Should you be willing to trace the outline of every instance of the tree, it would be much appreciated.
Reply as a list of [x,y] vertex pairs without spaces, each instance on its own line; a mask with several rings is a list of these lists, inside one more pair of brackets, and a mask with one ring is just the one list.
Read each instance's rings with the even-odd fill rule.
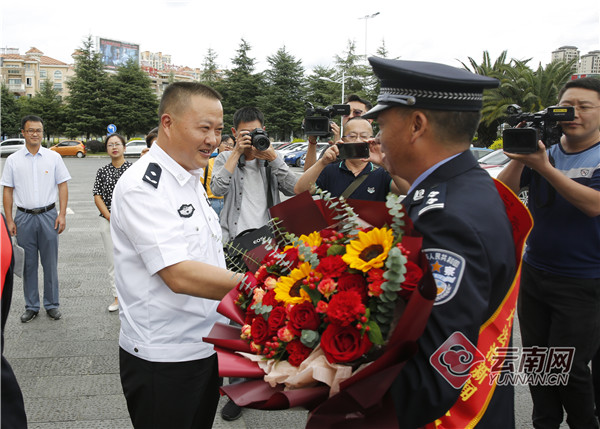
[[247,55],[251,49],[250,45],[242,38],[237,52],[237,56],[232,59],[233,68],[226,73],[227,79],[224,85],[219,88],[224,98],[224,122],[233,126],[233,115],[236,110],[245,106],[261,107],[258,104],[258,95],[264,92],[264,87],[261,74],[254,74],[255,66],[255,60]]
[[50,140],[52,135],[58,135],[64,130],[64,106],[58,91],[54,89],[52,82],[46,79],[42,84],[41,89],[32,98],[28,99],[27,107],[29,114],[33,114],[41,117],[44,122],[44,130],[47,140]]
[[70,94],[67,98],[66,114],[67,120],[65,131],[71,138],[80,135],[86,135],[87,139],[92,135],[98,136],[103,135],[108,124],[102,113],[110,110],[109,102],[110,98],[106,90],[109,85],[109,80],[101,59],[101,54],[93,51],[93,44],[91,36],[87,37],[75,57],[75,76],[67,82]]
[[158,100],[151,87],[151,80],[135,61],[130,60],[125,65],[118,68],[116,75],[110,77],[110,90],[111,102],[102,113],[106,123],[114,123],[120,132],[129,138],[139,133],[145,134],[157,125]]
[[9,137],[18,136],[21,127],[20,123],[21,117],[19,106],[15,97],[4,83],[0,83],[0,118],[1,116],[0,125],[0,135]]
[[[340,82],[345,78],[345,99],[350,94],[356,94],[371,101],[375,99],[377,95],[375,92],[375,80],[371,68],[367,65],[361,62],[362,56],[355,53],[356,49],[354,41],[349,40],[344,57],[336,55],[335,60],[337,68],[334,80]],[[338,85],[338,91],[341,99],[341,85]]]
[[212,87],[217,82],[222,79],[219,73],[217,62],[216,64],[217,54],[212,48],[209,48],[205,57],[203,64],[203,68],[201,74],[201,82],[207,85]]
[[266,58],[271,67],[264,72],[266,89],[257,99],[264,112],[267,112],[269,134],[277,140],[286,140],[293,136],[293,131],[299,129],[304,116],[304,109],[302,85],[304,70],[301,61],[294,58],[283,47],[274,55]]

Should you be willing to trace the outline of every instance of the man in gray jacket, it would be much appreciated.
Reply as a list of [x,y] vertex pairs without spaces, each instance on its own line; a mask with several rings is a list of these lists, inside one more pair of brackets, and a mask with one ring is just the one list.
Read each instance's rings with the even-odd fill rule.
[[234,125],[232,132],[236,140],[236,144],[234,150],[219,154],[215,161],[211,185],[211,190],[215,196],[224,196],[224,204],[220,219],[224,243],[246,230],[260,228],[269,221],[268,208],[280,202],[279,192],[292,197],[297,179],[296,175],[270,145],[264,151],[253,147],[251,133],[256,130],[264,130],[264,116],[259,109],[252,107],[244,107],[235,112],[233,119]]

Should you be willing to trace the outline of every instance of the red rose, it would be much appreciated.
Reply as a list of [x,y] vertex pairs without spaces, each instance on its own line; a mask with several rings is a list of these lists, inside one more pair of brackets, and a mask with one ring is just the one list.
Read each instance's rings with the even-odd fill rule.
[[297,367],[309,356],[312,351],[312,349],[302,344],[300,340],[294,340],[286,345],[286,350],[289,354],[288,361],[293,366]]
[[279,265],[289,266],[290,270],[297,268],[299,264],[299,253],[298,248],[292,247],[284,252],[283,260],[279,262]]
[[368,337],[367,333],[361,334],[361,332],[353,326],[342,327],[334,324],[330,324],[323,333],[321,339],[321,346],[329,362],[334,363],[338,363],[351,362],[357,359],[367,352],[371,348],[372,344]]
[[269,336],[273,336],[276,335],[278,329],[282,327],[285,324],[287,316],[285,308],[281,306],[277,306],[271,311],[269,315],[268,322]]
[[327,258],[327,252],[331,245],[328,242],[317,247],[314,251],[314,253],[318,256],[319,260],[324,259],[326,256]]
[[249,306],[247,310],[246,309],[245,317],[244,322],[245,320],[245,324],[251,325],[253,320],[256,316],[256,315],[253,310],[249,309],[251,308]]
[[290,311],[289,318],[290,322],[289,327],[291,332],[299,336],[302,330],[317,330],[321,322],[320,317],[311,303],[307,301],[294,305]]
[[266,265],[261,265],[255,274],[255,277],[258,283],[263,283],[269,273],[267,272]]
[[404,275],[406,280],[401,284],[402,289],[408,291],[413,291],[417,286],[420,280],[423,276],[423,272],[421,268],[416,264],[408,260],[406,266],[407,271]]
[[334,255],[330,256],[327,256],[321,259],[319,264],[315,270],[322,273],[324,277],[331,277],[333,278],[341,276],[348,268],[348,266],[343,260],[341,255]]
[[362,302],[361,297],[358,292],[354,290],[344,291],[339,292],[332,297],[327,308],[327,315],[332,323],[343,326],[347,326],[361,317],[365,312],[365,306]]
[[273,290],[269,290],[263,297],[262,301],[262,305],[265,306],[273,306],[273,307],[281,305],[283,303],[281,303],[275,299],[275,291]]
[[338,278],[338,291],[348,291],[353,290],[357,292],[360,296],[364,303],[367,299],[367,285],[365,279],[362,274],[353,274],[347,273]]
[[251,332],[252,338],[255,343],[263,345],[269,338],[269,331],[267,323],[262,316],[258,315],[260,316],[255,317],[251,325]]

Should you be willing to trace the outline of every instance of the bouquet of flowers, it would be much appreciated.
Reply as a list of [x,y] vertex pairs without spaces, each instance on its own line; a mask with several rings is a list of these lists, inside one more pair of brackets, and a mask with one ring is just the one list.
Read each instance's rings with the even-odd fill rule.
[[[407,359],[426,323],[435,295],[435,288],[428,264],[420,251],[421,239],[415,235],[412,226],[396,196],[390,196],[386,203],[358,201],[349,203],[341,199],[331,199],[327,193],[321,193],[322,200],[315,202],[307,195],[295,197],[274,208],[272,225],[276,241],[248,253],[247,260],[252,270],[246,273],[244,281],[222,301],[219,311],[242,325],[241,329],[222,325],[216,326],[207,341],[216,345],[221,376],[239,376],[262,379],[222,388],[238,405],[260,408],[283,408],[300,405],[313,410],[320,402],[351,391],[350,387],[394,366],[397,373],[402,368],[396,364]],[[297,227],[298,213],[314,222]],[[297,205],[302,205],[302,211],[294,210]],[[418,298],[411,299],[416,289]],[[387,373],[390,384],[394,377]]]

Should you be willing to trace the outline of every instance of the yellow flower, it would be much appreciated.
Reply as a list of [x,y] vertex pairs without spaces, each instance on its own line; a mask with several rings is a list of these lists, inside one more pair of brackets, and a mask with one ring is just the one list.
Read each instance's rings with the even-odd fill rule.
[[367,273],[372,268],[380,268],[382,267],[393,244],[393,235],[391,230],[387,228],[374,228],[368,232],[359,231],[358,238],[349,242],[346,246],[346,253],[342,258],[350,267]]
[[322,238],[320,234],[317,232],[313,232],[307,236],[303,234],[299,238],[299,240],[303,241],[306,246],[312,247],[316,247],[320,246],[322,242]]
[[[312,247],[317,247],[321,245],[322,243],[322,239],[321,235],[317,232],[312,232],[307,236],[303,234],[298,238],[301,242],[302,241],[305,246]],[[284,252],[295,246],[289,245],[289,246],[285,246],[283,250]]]
[[275,298],[280,301],[286,304],[297,304],[306,301],[310,301],[310,297],[301,287],[303,280],[309,277],[311,271],[311,267],[309,263],[302,263],[300,266],[292,271],[289,276],[282,277],[278,280],[274,290],[275,290]]

